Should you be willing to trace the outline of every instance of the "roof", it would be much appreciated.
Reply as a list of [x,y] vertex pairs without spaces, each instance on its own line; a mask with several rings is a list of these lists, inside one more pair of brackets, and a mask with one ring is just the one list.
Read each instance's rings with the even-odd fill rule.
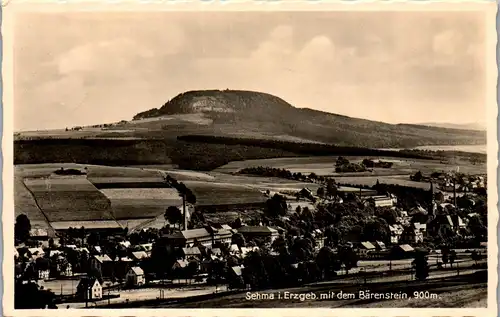
[[38,254],[36,255],[40,255],[45,254],[45,253],[42,248],[28,248],[29,253],[33,255]]
[[204,228],[199,228],[197,229],[185,230],[181,232],[182,235],[186,240],[191,239],[197,239],[210,237],[210,235],[208,231]]
[[144,259],[149,258],[148,254],[144,251],[135,251],[137,252],[132,252],[133,257],[137,259],[137,260],[141,260]]
[[222,254],[222,250],[219,248],[212,248],[212,250],[211,250],[213,254],[218,255]]
[[35,237],[48,236],[48,231],[46,229],[42,228],[34,228],[30,230],[30,236]]
[[193,247],[189,248],[182,248],[183,253],[187,256],[190,255],[201,255],[201,252],[198,247]]
[[82,251],[87,253],[91,253],[89,251],[86,247],[81,247],[83,248],[77,248],[78,251],[82,252]]
[[411,246],[407,244],[402,244],[404,245],[399,245],[399,246],[403,251],[408,252],[414,251],[413,247],[411,247]]
[[380,241],[375,241],[375,245],[382,249],[386,248],[385,247],[385,243]]
[[371,249],[375,249],[375,246],[370,242],[361,242],[361,246],[362,246],[366,249],[370,250]]
[[128,241],[121,241],[123,242],[119,242],[119,244],[127,248],[131,246],[131,243]]
[[151,251],[153,246],[153,244],[151,243],[148,243],[144,244],[139,245],[146,251]]
[[52,259],[53,256],[62,254],[63,252],[59,250],[51,250],[49,254],[49,255]]
[[265,233],[269,234],[278,233],[278,231],[272,228],[265,226],[243,226],[238,229],[238,232],[243,233]]
[[232,244],[230,247],[230,251],[233,252],[239,252],[240,250],[237,244]]
[[238,276],[242,276],[242,271],[243,267],[241,266],[234,266],[231,268],[234,273]]
[[182,268],[186,267],[189,263],[188,261],[182,260],[177,260],[174,265],[177,264]]
[[133,273],[134,271],[134,274],[139,275],[144,275],[144,272],[140,267],[136,266],[135,267],[131,267],[130,269]]
[[81,279],[77,286],[78,289],[82,288],[87,289],[92,288],[96,283],[96,281],[98,285],[101,286],[98,280],[94,277],[85,277]]
[[226,224],[222,224],[224,225],[221,225],[222,229],[230,230],[234,229],[232,227]]
[[414,228],[418,230],[425,231],[426,231],[427,227],[427,224],[423,223],[417,223],[419,222],[415,223],[414,224]]
[[94,258],[101,263],[106,262],[111,262],[112,260],[108,255],[104,254],[105,255],[95,255]]

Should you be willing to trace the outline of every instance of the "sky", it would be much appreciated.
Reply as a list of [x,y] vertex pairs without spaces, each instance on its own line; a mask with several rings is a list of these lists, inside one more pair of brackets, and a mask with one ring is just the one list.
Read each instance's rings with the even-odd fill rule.
[[136,12],[24,13],[17,15],[14,33],[14,99],[15,130],[49,129],[130,120],[137,112],[160,107],[179,93],[190,90],[215,89],[238,89],[259,91],[277,95],[296,107],[305,107],[349,116],[393,123],[445,122],[452,123],[484,122],[486,114],[485,43],[485,16],[479,12],[348,12]]

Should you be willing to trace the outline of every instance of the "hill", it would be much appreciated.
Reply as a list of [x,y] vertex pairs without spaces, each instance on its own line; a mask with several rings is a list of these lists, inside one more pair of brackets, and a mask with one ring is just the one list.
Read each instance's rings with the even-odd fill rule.
[[[400,124],[396,125],[349,117],[305,108],[296,108],[280,98],[269,94],[258,92],[234,90],[208,90],[206,91],[191,91],[180,94],[166,103],[160,109],[156,108],[137,114],[133,120],[137,122],[154,118],[160,119],[175,115],[197,115],[209,120],[211,129],[206,129],[208,124],[198,124],[205,127],[195,134],[216,134],[228,136],[251,136],[252,134],[265,135],[276,138],[285,136],[289,139],[304,140],[334,144],[342,146],[373,147],[412,147],[422,145],[484,144],[486,140],[486,133],[478,131],[450,129],[415,125]],[[163,129],[169,130],[167,124]],[[333,107],[336,101],[332,101]]]
[[451,129],[469,130],[482,131],[486,131],[487,129],[486,127],[487,125],[483,123],[476,123],[461,124],[445,123],[421,123],[420,125],[433,127],[437,127]]
[[[482,131],[461,130],[403,124],[390,124],[355,118],[309,109],[296,108],[280,98],[266,93],[234,90],[208,90],[204,91],[191,91],[180,94],[162,106],[135,115],[133,120],[109,124],[100,124],[89,127],[76,127],[50,131],[38,131],[15,133],[14,160],[15,164],[72,162],[87,164],[124,165],[173,164],[185,169],[210,170],[236,160],[240,160],[319,155],[385,155],[367,149],[384,148],[411,148],[424,145],[447,145],[486,144],[486,133]],[[393,152],[389,156],[401,156]]]

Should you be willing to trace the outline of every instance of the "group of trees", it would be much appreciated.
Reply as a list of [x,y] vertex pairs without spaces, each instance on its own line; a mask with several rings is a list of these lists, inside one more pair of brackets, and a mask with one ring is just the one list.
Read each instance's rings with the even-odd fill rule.
[[345,157],[339,156],[336,162],[335,167],[335,172],[339,173],[358,172],[362,172],[366,171],[366,166],[362,164],[352,163],[347,159]]
[[249,175],[253,175],[269,177],[275,177],[292,180],[304,182],[320,179],[316,174],[312,173],[309,176],[300,172],[294,173],[288,170],[284,169],[268,167],[259,166],[257,167],[252,167],[241,169],[237,174]]
[[390,168],[394,165],[393,164],[392,162],[387,162],[379,160],[380,161],[375,162],[374,160],[366,158],[362,161],[362,165],[363,165],[368,168]]

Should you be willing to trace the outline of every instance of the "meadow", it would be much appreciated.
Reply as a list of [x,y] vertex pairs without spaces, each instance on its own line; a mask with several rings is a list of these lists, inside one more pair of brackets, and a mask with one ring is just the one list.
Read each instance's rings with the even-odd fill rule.
[[285,169],[295,173],[309,174],[312,173],[323,176],[344,177],[356,177],[387,176],[390,181],[390,176],[409,175],[418,171],[427,174],[438,171],[459,171],[463,173],[472,174],[486,174],[486,164],[479,164],[473,165],[468,162],[460,161],[454,162],[435,160],[381,157],[345,156],[348,160],[354,163],[360,163],[363,159],[368,158],[375,160],[380,160],[394,163],[393,168],[374,168],[370,171],[357,173],[335,173],[335,162],[339,156],[310,156],[308,157],[284,158],[265,159],[259,160],[233,161],[214,170],[217,172],[224,173],[235,173],[244,168],[256,167],[260,166]]
[[184,184],[193,191],[196,196],[197,201],[196,205],[201,205],[199,206],[208,205],[240,204],[265,202],[265,198],[259,190],[243,185],[231,183],[221,183],[197,181],[185,181]]

